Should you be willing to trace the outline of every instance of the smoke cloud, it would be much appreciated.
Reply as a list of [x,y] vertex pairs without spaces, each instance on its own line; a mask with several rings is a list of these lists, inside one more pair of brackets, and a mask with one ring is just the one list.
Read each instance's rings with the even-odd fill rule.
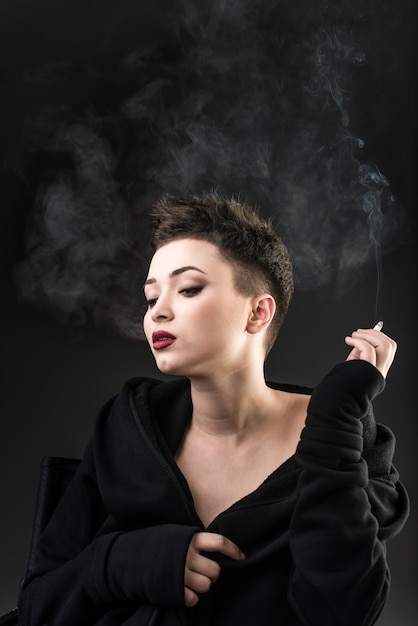
[[26,92],[47,94],[28,116],[25,129],[25,167],[37,167],[36,195],[25,236],[25,255],[14,271],[18,291],[26,301],[50,308],[64,318],[82,323],[89,317],[130,337],[141,337],[142,284],[150,255],[148,217],[153,202],[164,192],[183,195],[215,188],[222,194],[239,195],[272,219],[292,251],[297,290],[317,289],[330,283],[338,294],[354,287],[360,275],[377,264],[379,274],[381,256],[401,244],[407,227],[405,211],[395,199],[387,179],[367,157],[367,143],[356,130],[368,61],[367,48],[378,42],[376,20],[391,21],[387,11],[391,3],[376,0],[321,2],[298,0],[216,0],[210,1],[175,0],[118,4],[102,35],[101,46],[87,58],[40,65],[25,76]]

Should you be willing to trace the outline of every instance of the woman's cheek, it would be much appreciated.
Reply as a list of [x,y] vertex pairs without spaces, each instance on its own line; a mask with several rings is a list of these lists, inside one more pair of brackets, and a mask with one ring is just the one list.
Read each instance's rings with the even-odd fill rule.
[[143,319],[143,330],[147,341],[150,345],[150,339],[149,320],[149,311],[147,311],[144,316]]

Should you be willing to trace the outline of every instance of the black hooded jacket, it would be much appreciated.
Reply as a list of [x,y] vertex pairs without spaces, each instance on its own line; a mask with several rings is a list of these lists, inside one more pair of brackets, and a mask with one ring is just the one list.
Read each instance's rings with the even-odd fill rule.
[[[394,436],[387,427],[375,423],[370,401],[384,388],[384,379],[376,368],[363,360],[338,364],[312,392],[306,424],[295,454],[274,471],[257,489],[217,516],[206,530],[226,535],[241,548],[247,558],[237,562],[221,555],[209,555],[222,565],[221,577],[192,609],[184,606],[184,576],[185,558],[192,535],[205,529],[195,510],[188,484],[173,459],[192,414],[190,383],[186,378],[167,382],[144,378],[127,381],[120,394],[103,407],[80,467],[41,538],[37,568],[23,581],[19,603],[20,626],[243,626],[369,626],[374,624],[386,601],[390,586],[385,541],[400,531],[408,515],[408,497],[393,465]],[[304,387],[270,384],[274,387],[297,393],[311,393]]]

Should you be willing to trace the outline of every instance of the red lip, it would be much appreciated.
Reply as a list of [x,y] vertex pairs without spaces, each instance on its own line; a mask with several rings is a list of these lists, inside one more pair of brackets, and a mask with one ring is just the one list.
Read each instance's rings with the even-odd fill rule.
[[169,346],[176,340],[175,336],[168,332],[163,330],[160,330],[153,333],[152,336],[153,348],[156,350],[160,350],[165,348]]

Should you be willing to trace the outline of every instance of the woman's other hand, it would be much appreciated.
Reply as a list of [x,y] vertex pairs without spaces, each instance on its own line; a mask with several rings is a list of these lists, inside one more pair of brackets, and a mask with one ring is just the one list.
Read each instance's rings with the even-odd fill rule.
[[209,532],[200,532],[193,535],[186,558],[185,573],[185,600],[186,606],[194,606],[199,600],[198,594],[208,592],[215,581],[219,578],[221,571],[221,566],[215,561],[201,554],[201,552],[217,552],[236,560],[240,560],[245,558],[238,546],[223,535]]

